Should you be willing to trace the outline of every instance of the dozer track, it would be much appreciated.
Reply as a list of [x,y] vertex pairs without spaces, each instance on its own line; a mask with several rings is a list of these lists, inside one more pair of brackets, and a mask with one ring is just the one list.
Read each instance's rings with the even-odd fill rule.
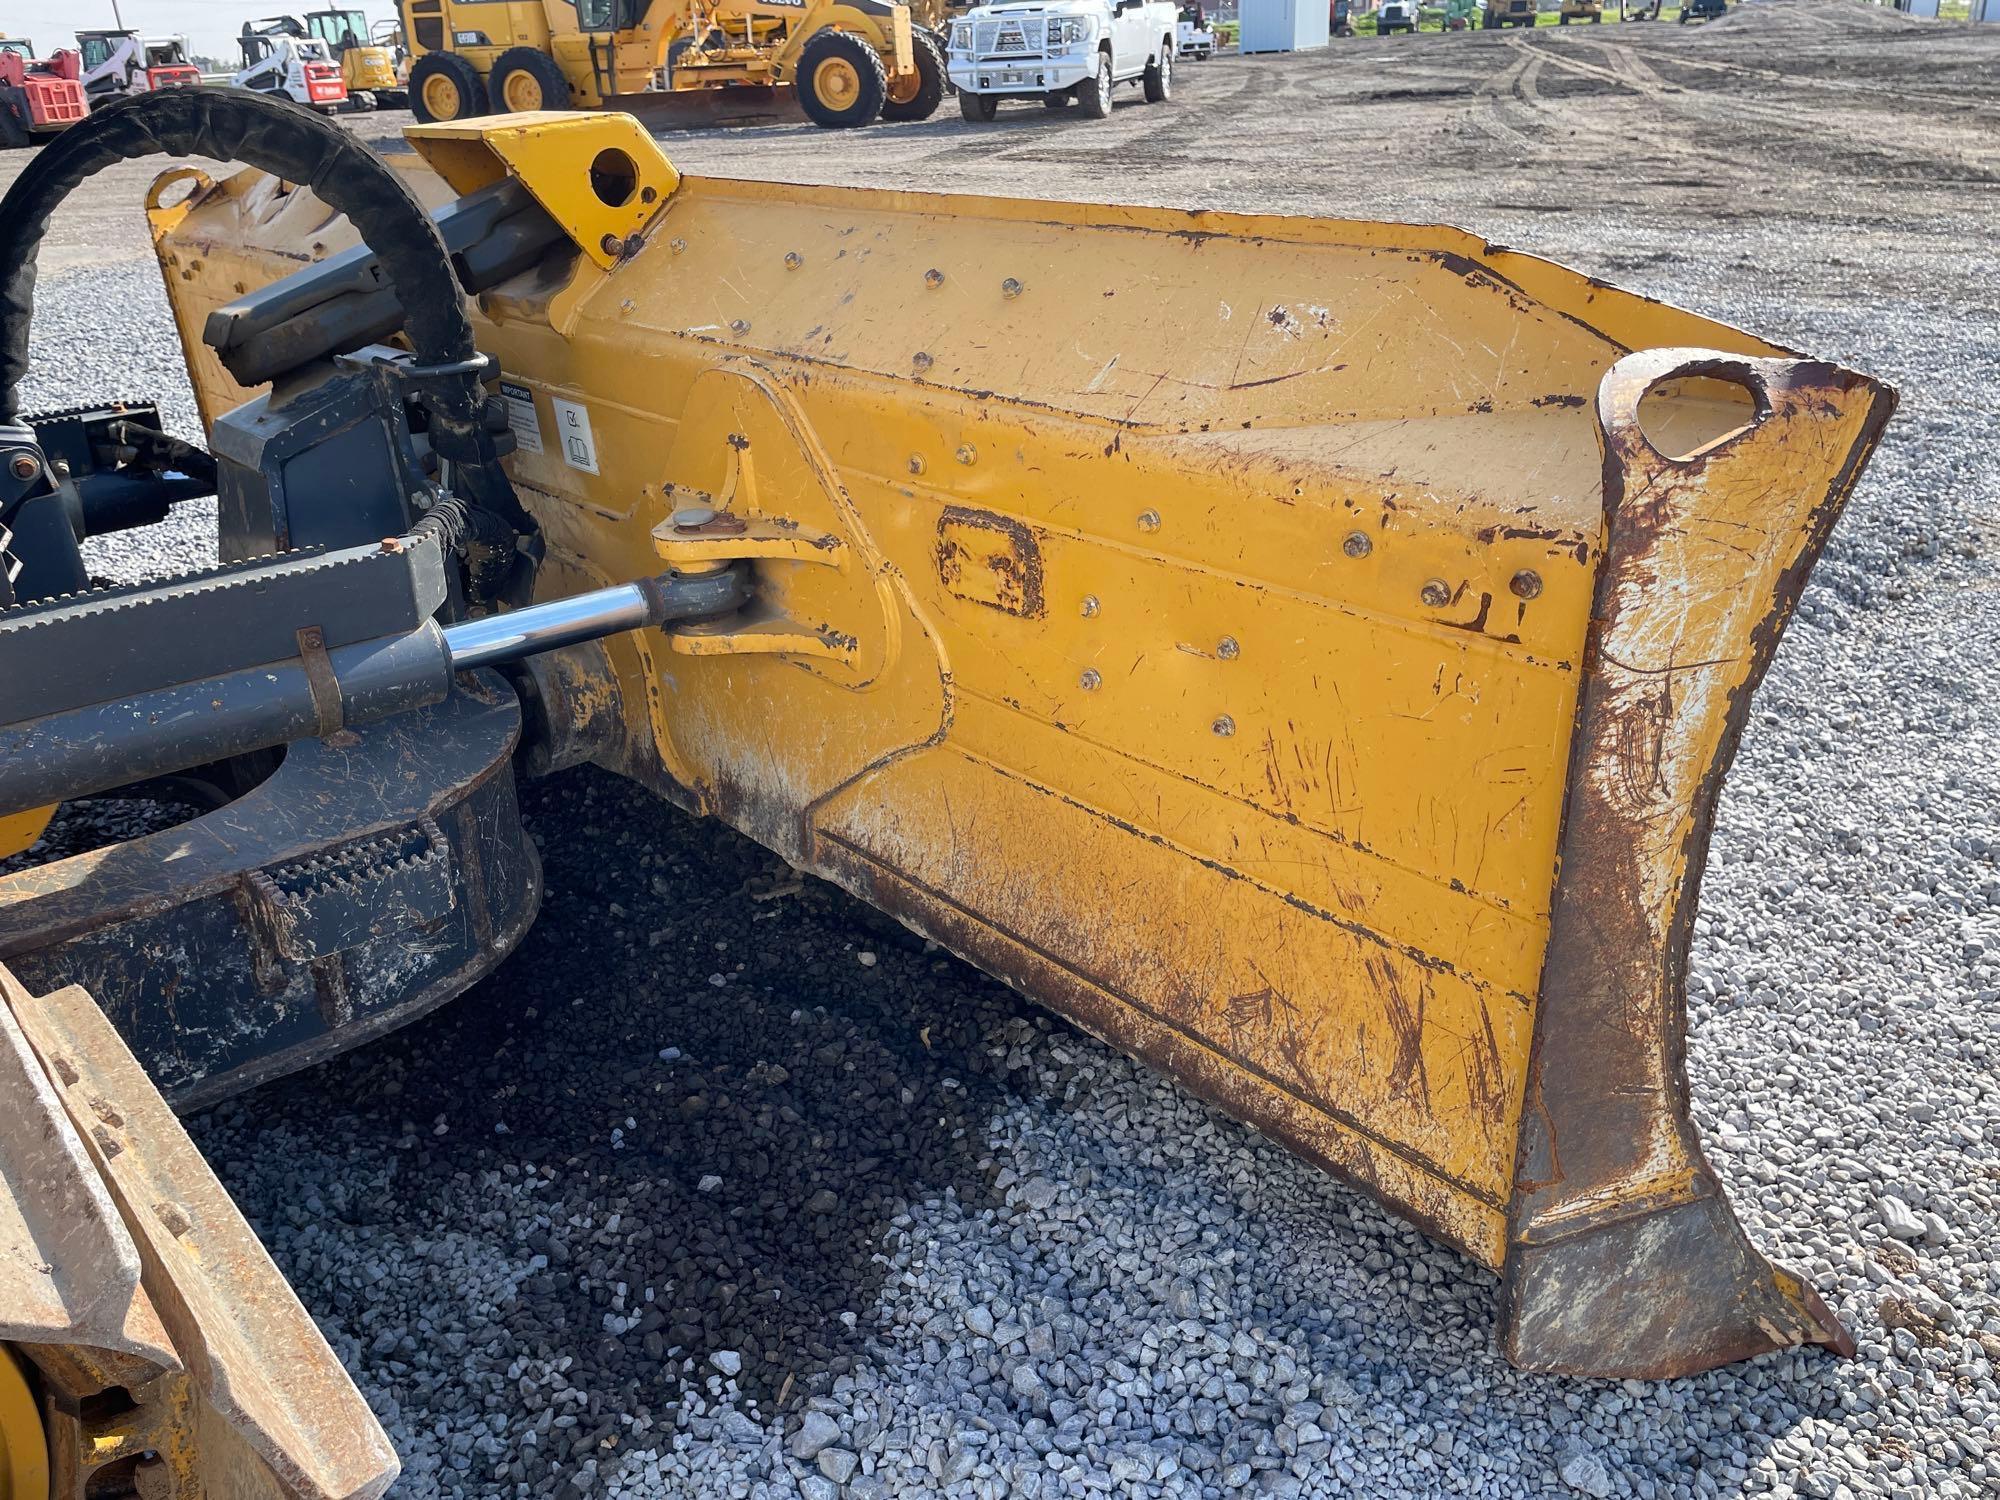
[[[553,653],[530,683],[532,767],[598,760],[856,893],[1345,1178],[1502,1276],[1501,1343],[1527,1369],[1665,1378],[1798,1343],[1853,1346],[1814,1291],[1748,1243],[1700,1149],[1684,1077],[1686,957],[1716,801],[1757,687],[1819,551],[1895,403],[1879,382],[1450,229],[681,178],[629,119],[532,117],[414,128],[405,180],[433,211],[510,179],[538,203],[572,247],[480,289],[472,327],[512,443],[505,474],[532,528],[537,609],[648,577],[735,580],[729,601]],[[307,192],[246,172],[152,210],[154,236],[204,414],[221,438],[250,394],[229,372],[340,353],[297,265],[355,242]]]

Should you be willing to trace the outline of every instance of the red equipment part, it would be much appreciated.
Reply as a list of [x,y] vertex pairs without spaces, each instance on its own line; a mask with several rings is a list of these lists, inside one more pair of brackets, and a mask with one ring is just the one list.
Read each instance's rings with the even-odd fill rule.
[[304,62],[303,68],[310,103],[343,103],[348,95],[338,65],[324,62]]
[[0,139],[24,133],[35,134],[55,133],[84,118],[88,112],[84,93],[77,79],[77,55],[73,52],[59,52],[53,60],[35,60],[12,48],[0,48],[0,109],[9,119],[0,125]]
[[199,69],[191,65],[176,64],[146,68],[145,73],[149,90],[177,87],[192,87],[200,85],[201,79]]

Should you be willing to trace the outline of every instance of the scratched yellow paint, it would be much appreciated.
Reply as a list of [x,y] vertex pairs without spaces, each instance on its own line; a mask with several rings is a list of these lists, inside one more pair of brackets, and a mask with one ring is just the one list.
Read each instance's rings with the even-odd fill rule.
[[[1631,347],[1669,342],[1763,356],[1771,345],[1446,229],[660,177],[673,185],[633,259],[580,265],[567,289],[523,281],[480,298],[480,344],[535,395],[546,433],[554,395],[588,407],[600,472],[569,467],[553,440],[509,464],[552,549],[545,592],[701,561],[668,518],[695,501],[833,539],[821,557],[760,555],[758,613],[681,640],[615,641],[628,714],[683,797],[876,901],[1377,1192],[1490,1264],[1499,1264],[1602,521],[1601,448],[1591,403],[1604,372]],[[238,179],[161,232],[183,330],[215,288],[184,271],[191,247],[275,274],[296,230],[267,235]],[[475,122],[435,162],[475,186]],[[563,151],[514,151],[515,171],[562,174]],[[196,357],[211,403],[233,398]],[[577,170],[590,159],[588,129],[572,131]],[[448,191],[413,167],[427,202]]]
[[0,815],[0,857],[10,856],[32,847],[42,835],[55,811],[53,805]]
[[[572,230],[580,254],[601,268],[615,264],[626,236],[645,227],[678,183],[678,174],[658,152],[635,117],[621,113],[587,116],[561,111],[543,111],[414,126],[408,132],[438,172],[463,194],[512,176],[523,182],[547,211]],[[611,181],[590,169],[600,162],[614,173]],[[573,169],[579,160],[587,165],[582,172]]]
[[[1269,1082],[1378,1143],[1394,1145],[1496,1209],[1505,1203],[1513,1144],[1488,1127],[1506,1112],[1511,1082],[1525,1064],[1531,1004],[1373,930],[1367,910],[1314,907],[1291,888],[1196,854],[1146,825],[1127,824],[1056,787],[1029,781],[1004,764],[938,749],[908,757],[844,792],[820,816],[824,833],[970,911],[993,914],[1009,934],[1084,974],[1114,981],[1121,995],[1152,1017],[1254,1066]],[[1030,847],[1048,852],[1031,863],[1020,857]]]

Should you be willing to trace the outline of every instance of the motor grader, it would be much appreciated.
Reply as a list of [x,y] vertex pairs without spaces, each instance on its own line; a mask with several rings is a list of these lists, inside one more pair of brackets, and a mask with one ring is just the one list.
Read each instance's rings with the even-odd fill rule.
[[909,9],[897,0],[580,0],[575,4],[528,3],[524,0],[400,0],[414,61],[410,75],[411,107],[421,122],[460,120],[482,115],[612,106],[639,112],[651,122],[750,122],[787,117],[793,110],[825,128],[928,119],[944,96],[946,66],[933,33],[913,26]]
[[[1895,402],[1877,381],[1458,231],[1401,225],[682,177],[629,116],[542,113],[429,124],[380,158],[329,122],[239,91],[183,91],[118,103],[44,148],[0,203],[1,828],[25,848],[60,803],[171,780],[208,789],[186,822],[0,875],[0,1449],[18,1495],[377,1496],[397,1470],[384,1435],[174,1116],[359,1045],[442,1004],[500,964],[536,915],[542,875],[515,804],[516,779],[591,761],[741,830],[1181,1082],[1500,1274],[1499,1345],[1528,1370],[1667,1378],[1798,1343],[1854,1347],[1812,1288],[1750,1244],[1700,1149],[1684,1072],[1687,951],[1721,782],[1792,607]],[[248,162],[223,180],[180,166],[156,180],[146,210],[207,438],[182,442],[113,370],[91,405],[22,411],[37,244],[68,191],[111,162],[155,152]],[[216,496],[218,568],[139,585],[94,589],[78,544]]]

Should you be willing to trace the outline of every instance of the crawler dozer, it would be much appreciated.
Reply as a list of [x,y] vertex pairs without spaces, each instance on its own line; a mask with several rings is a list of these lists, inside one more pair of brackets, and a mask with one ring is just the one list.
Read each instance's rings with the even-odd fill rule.
[[[1853,1347],[1815,1291],[1750,1244],[1701,1152],[1684,1072],[1686,958],[1716,801],[1756,690],[1810,570],[1894,404],[1877,381],[1448,228],[684,178],[629,117],[546,113],[412,128],[408,155],[380,158],[328,123],[249,95],[196,90],[122,102],[47,146],[0,206],[0,506],[12,603],[0,620],[0,810],[18,846],[61,801],[171,776],[207,782],[215,809],[173,828],[0,876],[0,1341],[5,1454],[50,1454],[57,1494],[102,1493],[146,1467],[160,1495],[376,1495],[396,1468],[379,1430],[174,1116],[358,1044],[443,1003],[501,960],[535,916],[541,874],[513,802],[516,779],[590,760],[733,827],[891,914],[1332,1171],[1501,1276],[1498,1343],[1529,1370],[1666,1378],[1798,1343]],[[166,171],[147,209],[208,441],[177,442],[135,391],[62,413],[20,412],[37,240],[68,189],[113,160],[156,152],[249,162],[236,176]],[[217,570],[93,592],[77,543],[217,495]]]
[[756,123],[799,115],[830,129],[929,118],[944,97],[945,59],[933,32],[912,25],[910,10],[898,0],[583,0],[571,5],[453,0],[401,0],[415,61],[410,75],[411,108],[421,122],[460,120],[480,115],[613,106],[643,115],[651,123]]

